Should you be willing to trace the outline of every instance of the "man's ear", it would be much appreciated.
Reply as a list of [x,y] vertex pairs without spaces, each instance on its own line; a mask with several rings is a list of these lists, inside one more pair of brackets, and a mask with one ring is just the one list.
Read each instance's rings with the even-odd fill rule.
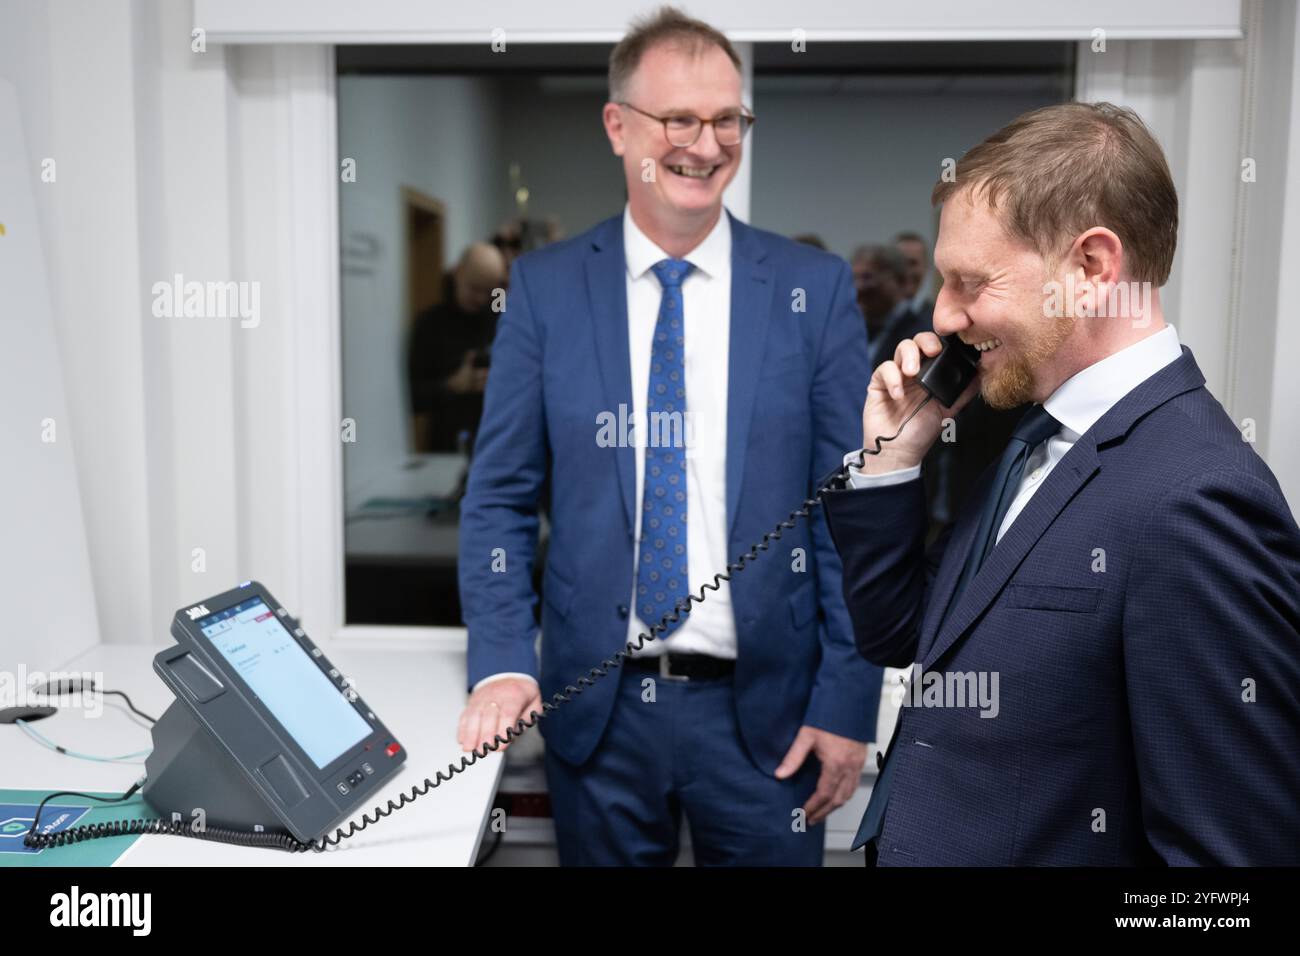
[[623,113],[621,108],[617,103],[607,102],[604,107],[602,113],[603,124],[611,145],[614,155],[623,156],[625,149],[625,140],[623,124]]
[[1113,285],[1121,281],[1123,270],[1123,248],[1119,237],[1112,231],[1104,227],[1093,227],[1080,235],[1075,242],[1071,252],[1086,280],[1097,284]]
[[1123,248],[1118,236],[1112,231],[1103,227],[1093,227],[1078,236],[1066,254],[1063,272],[1068,281],[1073,280],[1073,290],[1067,285],[1067,295],[1072,295],[1074,315],[1084,317],[1097,316],[1104,303],[1109,302],[1112,289],[1120,280],[1123,267]]

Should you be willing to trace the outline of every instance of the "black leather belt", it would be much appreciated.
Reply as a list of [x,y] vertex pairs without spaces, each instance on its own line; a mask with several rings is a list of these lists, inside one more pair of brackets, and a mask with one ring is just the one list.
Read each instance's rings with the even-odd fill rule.
[[669,653],[658,656],[629,658],[624,665],[629,669],[656,674],[664,679],[675,680],[711,680],[726,677],[734,673],[735,661],[701,654],[687,653]]

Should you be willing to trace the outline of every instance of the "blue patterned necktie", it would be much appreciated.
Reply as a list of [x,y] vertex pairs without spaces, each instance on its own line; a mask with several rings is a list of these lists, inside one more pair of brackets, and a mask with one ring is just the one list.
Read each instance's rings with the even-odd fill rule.
[[[644,419],[646,439],[643,490],[641,539],[639,545],[636,604],[637,614],[645,625],[653,626],[689,592],[687,541],[687,505],[685,447],[687,406],[684,367],[684,322],[682,284],[694,267],[684,260],[666,259],[651,266],[662,287],[661,304],[653,336],[648,394]],[[668,622],[660,637],[667,637],[686,619],[684,614],[677,622]]]

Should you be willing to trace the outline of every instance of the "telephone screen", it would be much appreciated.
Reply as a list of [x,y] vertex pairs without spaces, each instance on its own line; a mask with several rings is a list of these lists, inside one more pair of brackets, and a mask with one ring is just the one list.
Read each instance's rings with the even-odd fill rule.
[[322,769],[367,737],[372,729],[345,698],[261,598],[253,598],[197,621],[197,626],[315,764]]

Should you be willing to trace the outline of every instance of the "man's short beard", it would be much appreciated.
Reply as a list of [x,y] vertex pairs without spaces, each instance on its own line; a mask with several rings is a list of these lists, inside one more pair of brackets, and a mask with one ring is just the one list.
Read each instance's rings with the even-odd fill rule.
[[1044,320],[1049,326],[1024,345],[1020,352],[1005,359],[996,375],[982,377],[981,395],[986,404],[995,409],[1002,410],[1014,408],[1032,401],[1034,397],[1034,371],[1052,357],[1072,331],[1074,318],[1066,316]]

